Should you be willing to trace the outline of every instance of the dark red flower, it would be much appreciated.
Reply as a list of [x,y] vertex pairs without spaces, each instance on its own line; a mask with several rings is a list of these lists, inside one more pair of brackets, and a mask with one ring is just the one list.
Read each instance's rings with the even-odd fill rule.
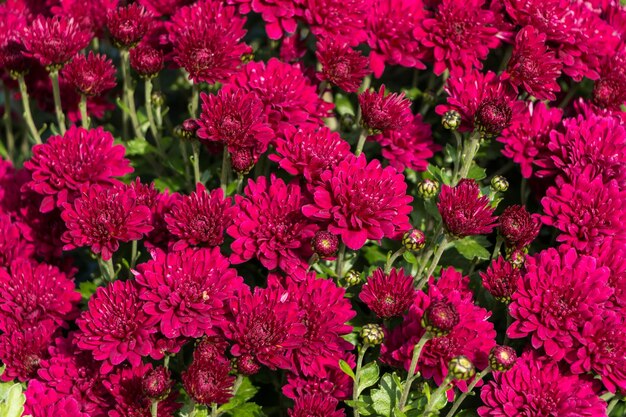
[[144,394],[149,398],[159,400],[165,399],[170,392],[173,385],[170,372],[168,369],[162,366],[158,366],[143,376],[142,383],[142,389]]
[[142,43],[130,50],[130,65],[141,77],[148,78],[153,78],[164,68],[164,58],[163,54],[160,50],[153,48],[146,44]]
[[116,81],[115,77],[116,71],[111,60],[104,55],[96,54],[90,52],[88,56],[82,55],[78,55],[69,63],[63,68],[63,75],[68,82],[81,94],[88,96],[98,96],[111,89],[116,86]]
[[511,297],[516,290],[521,274],[520,269],[514,267],[511,263],[506,261],[503,257],[497,257],[489,266],[485,272],[481,272],[480,275],[482,279],[483,285],[496,300],[507,303],[511,302]]
[[230,375],[231,367],[230,361],[225,357],[223,351],[221,353],[212,357],[210,361],[194,360],[188,368],[182,374],[182,379],[183,385],[188,394],[195,402],[209,406],[213,404],[226,404],[233,395],[232,389],[235,381],[235,377]]
[[385,319],[398,316],[405,312],[411,304],[416,296],[416,292],[413,287],[413,276],[405,274],[403,269],[398,270],[394,268],[386,275],[380,267],[373,272],[372,276],[368,278],[366,283],[362,288],[359,298],[379,317]]
[[337,410],[338,400],[334,398],[322,395],[305,395],[295,399],[295,403],[293,408],[288,410],[289,417],[345,417],[345,413],[343,409]]
[[359,95],[359,102],[362,112],[362,122],[365,127],[376,132],[385,132],[391,130],[398,130],[410,123],[412,117],[410,109],[411,103],[403,94],[394,93],[386,96],[384,84],[382,85],[378,92],[372,91],[367,91]]
[[3,381],[10,381],[17,378],[20,381],[24,382],[35,377],[40,364],[41,360],[47,357],[47,348],[52,342],[53,334],[57,327],[51,320],[45,320],[32,325],[27,325],[6,329],[6,332],[0,335],[0,359],[6,367],[0,378]]
[[471,235],[487,234],[491,232],[496,225],[497,217],[493,217],[494,209],[490,203],[488,196],[481,196],[480,188],[475,180],[467,179],[462,179],[454,188],[444,184],[439,195],[439,201],[437,205],[443,221],[446,232],[452,236],[459,238]]
[[110,10],[107,14],[107,27],[115,44],[122,48],[131,48],[137,44],[146,34],[152,25],[153,19],[152,15],[143,7],[136,3],[123,7],[119,7],[115,10]]
[[516,249],[520,249],[529,245],[537,236],[541,227],[541,221],[537,215],[531,215],[524,206],[516,205],[511,205],[506,208],[499,217],[499,229],[500,234],[505,240],[508,246]]
[[334,37],[325,37],[318,41],[317,46],[316,56],[322,67],[321,72],[317,74],[318,79],[328,82],[342,89],[347,92],[357,92],[364,77],[370,73],[368,66],[368,59],[345,43],[339,43]]

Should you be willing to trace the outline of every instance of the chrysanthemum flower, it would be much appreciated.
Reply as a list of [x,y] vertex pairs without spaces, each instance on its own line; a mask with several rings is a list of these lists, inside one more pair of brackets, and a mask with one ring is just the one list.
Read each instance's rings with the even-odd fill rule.
[[322,172],[335,166],[350,154],[350,145],[337,133],[325,127],[318,128],[310,125],[299,129],[285,129],[284,136],[276,139],[276,154],[271,154],[269,158],[278,163],[281,168],[292,175],[303,175],[308,182],[314,183],[318,180]]
[[420,41],[425,35],[422,26],[422,22],[426,16],[423,1],[398,2],[391,0],[376,0],[371,4],[372,10],[367,14],[366,25],[368,38],[367,42],[371,49],[369,54],[370,66],[374,72],[374,76],[378,78],[382,75],[386,65],[397,65],[409,68],[424,69],[425,65],[420,60],[422,51]]
[[137,44],[146,34],[152,25],[153,17],[145,8],[138,4],[134,3],[124,7],[119,7],[115,10],[112,10],[107,13],[107,27],[115,44],[122,48],[131,48]]
[[381,268],[377,268],[367,280],[366,284],[362,288],[359,297],[378,317],[386,319],[400,315],[406,311],[413,302],[417,292],[413,289],[413,276],[405,274],[403,269],[398,270],[394,268],[386,275]]
[[364,77],[370,73],[368,66],[368,59],[359,52],[353,49],[346,43],[341,43],[333,37],[324,37],[317,42],[317,47],[316,56],[321,65],[321,72],[317,74],[319,80],[328,82],[347,92],[357,92],[361,84]]
[[120,184],[114,177],[122,176],[133,171],[129,160],[124,158],[125,148],[121,145],[113,145],[114,139],[111,133],[105,131],[100,127],[88,130],[79,127],[71,126],[63,136],[52,136],[42,145],[33,146],[33,155],[30,160],[24,163],[25,168],[32,172],[32,180],[29,184],[30,188],[44,196],[41,206],[41,212],[48,212],[68,202],[72,202],[84,185],[97,184],[105,185]]
[[63,234],[62,239],[65,243],[64,250],[69,250],[89,245],[93,253],[100,254],[104,261],[109,260],[119,247],[119,242],[128,242],[141,239],[144,235],[152,230],[150,209],[146,206],[138,203],[134,190],[115,187],[106,188],[99,185],[92,185],[78,198],[72,204],[66,203],[61,216],[65,223],[68,230]]
[[0,329],[5,331],[13,326],[21,326],[34,325],[39,322],[47,319],[51,320],[58,326],[77,315],[77,305],[82,296],[74,288],[73,280],[54,266],[43,264],[39,264],[21,257],[10,264],[10,273],[0,267]]
[[79,0],[60,0],[57,5],[53,5],[50,10],[54,15],[65,16],[73,19],[83,28],[93,33],[98,37],[101,33],[106,22],[107,13],[117,7],[119,0],[94,0],[87,2]]
[[[294,400],[305,395],[314,395],[319,394],[341,400],[351,398],[353,385],[353,380],[346,373],[341,370],[337,360],[336,363],[330,363],[318,364],[314,362],[310,365],[314,368],[314,372],[310,375],[305,376],[292,373],[287,375],[287,384],[283,386],[282,391],[285,396]],[[345,352],[342,358],[353,369],[356,364],[355,355]]]
[[308,417],[313,416],[336,417],[345,417],[345,411],[342,409],[337,410],[338,400],[334,398],[321,395],[305,395],[295,399],[295,403],[292,409],[287,410],[289,417]]
[[569,182],[558,177],[556,186],[550,187],[541,202],[545,213],[541,218],[544,224],[554,227],[561,231],[556,240],[575,247],[578,251],[589,253],[606,240],[613,240],[617,242],[626,242],[626,190],[621,190],[615,180],[604,184],[601,177],[590,178],[588,174],[581,174]]
[[523,87],[531,95],[540,100],[555,100],[560,88],[556,81],[561,74],[562,62],[555,57],[555,53],[545,46],[546,35],[540,32],[532,26],[526,26],[517,34],[513,51],[506,71],[502,76],[502,80],[507,80],[516,88]]
[[607,267],[610,271],[608,285],[613,289],[613,293],[609,299],[608,306],[611,310],[620,311],[626,318],[626,244],[612,241],[606,241],[603,245],[599,246],[590,254],[598,260],[598,266]]
[[297,302],[288,300],[289,292],[277,287],[263,289],[257,287],[252,295],[249,291],[243,291],[239,297],[231,301],[230,306],[234,319],[224,331],[225,335],[233,344],[230,352],[236,357],[249,354],[259,363],[267,366],[271,369],[291,369],[292,365],[289,359],[292,351],[299,348],[307,331],[306,326],[300,322],[301,314]]
[[137,266],[136,279],[141,289],[139,298],[143,301],[143,309],[146,314],[158,319],[161,331],[167,338],[175,338],[181,336],[196,338],[212,333],[224,323],[225,306],[238,288],[242,285],[243,281],[234,269],[229,268],[229,262],[217,248],[193,250],[189,248],[179,252],[165,253],[159,250],[153,253],[153,260]]
[[462,179],[454,188],[444,184],[439,195],[439,200],[437,206],[442,217],[446,233],[452,236],[459,238],[472,235],[489,234],[496,225],[497,218],[493,214],[495,209],[491,205],[488,196],[481,196],[480,188],[475,180],[467,179]]
[[116,83],[115,77],[116,71],[111,60],[104,55],[96,54],[90,52],[88,56],[82,55],[78,55],[69,63],[63,68],[63,75],[68,82],[81,94],[88,96],[98,96],[115,87]]
[[485,0],[472,0],[465,2],[461,2],[454,0],[444,0],[438,4],[434,17],[423,19],[423,29],[426,34],[421,40],[422,44],[429,50],[432,55],[434,63],[434,73],[439,76],[447,69],[453,72],[468,70],[473,68],[482,69],[482,61],[487,57],[489,50],[498,47],[500,42],[497,36],[498,32],[494,12],[484,7]]
[[164,68],[164,57],[162,51],[154,48],[147,44],[142,43],[130,50],[130,65],[141,77],[148,78],[153,78]]
[[244,190],[244,196],[235,196],[235,202],[239,210],[227,232],[235,240],[231,245],[232,253],[230,259],[235,264],[243,263],[255,257],[267,268],[271,270],[279,268],[288,273],[305,269],[311,249],[308,243],[318,229],[317,225],[309,221],[301,212],[303,204],[306,202],[299,186],[294,183],[287,184],[273,175],[269,180],[265,177],[258,177],[256,181],[250,180]]
[[485,406],[478,407],[478,414],[482,417],[498,417],[509,415],[536,417],[554,416],[599,417],[606,416],[606,403],[597,396],[595,390],[590,382],[561,372],[558,363],[547,358],[540,358],[535,352],[527,352],[518,359],[512,369],[506,372],[494,372],[495,380],[490,382],[481,389],[481,398]]
[[513,301],[509,307],[510,314],[515,320],[507,331],[508,337],[517,338],[531,336],[532,346],[536,349],[543,347],[547,354],[556,360],[561,359],[576,348],[578,335],[585,323],[599,313],[613,292],[608,285],[609,270],[604,267],[597,267],[595,258],[577,254],[574,249],[564,250],[560,254],[555,248],[550,248],[526,260],[526,272],[518,284],[517,290],[512,296]]
[[528,212],[524,206],[516,205],[511,205],[506,208],[499,217],[499,232],[509,247],[520,249],[529,245],[537,236],[541,227],[541,222],[537,214],[533,215]]
[[511,301],[511,296],[517,290],[518,281],[521,277],[521,273],[520,269],[514,267],[502,257],[497,257],[489,266],[485,272],[480,273],[483,285],[487,290],[496,300],[507,303]]
[[201,94],[202,104],[202,113],[197,121],[199,126],[197,134],[200,139],[221,143],[226,146],[229,152],[236,153],[244,149],[250,149],[255,161],[266,151],[270,142],[274,137],[274,133],[267,123],[267,116],[264,112],[263,103],[252,93],[247,93],[243,90],[238,88],[230,90],[222,89],[215,95]]
[[411,102],[402,94],[395,93],[387,95],[383,84],[378,91],[366,91],[359,95],[359,102],[362,112],[362,122],[365,127],[375,132],[387,132],[391,130],[398,130],[405,127],[412,119],[412,115],[410,110]]
[[377,141],[382,147],[382,156],[389,161],[389,164],[400,172],[407,168],[417,171],[425,171],[428,165],[428,161],[441,147],[433,141],[431,130],[431,126],[423,121],[422,115],[416,114],[408,125],[398,130],[389,130],[382,134],[368,137],[368,140]]
[[347,42],[354,47],[365,40],[367,36],[364,25],[365,18],[370,11],[370,3],[366,0],[303,0],[296,12],[303,21],[307,23],[312,33],[318,37],[335,37],[338,41]]
[[40,364],[41,360],[47,357],[47,349],[52,342],[53,334],[57,327],[51,320],[45,320],[33,325],[27,325],[6,329],[6,332],[0,335],[0,359],[6,367],[0,378],[3,381],[10,381],[16,379],[23,382],[35,377]]
[[169,213],[165,214],[165,220],[169,232],[179,240],[172,246],[172,250],[180,250],[190,246],[218,246],[224,241],[224,232],[231,223],[237,210],[232,207],[232,199],[224,197],[224,192],[219,188],[209,192],[202,183],[197,183],[195,192],[173,203]]
[[195,402],[209,406],[212,404],[224,404],[228,402],[233,395],[233,385],[235,381],[235,377],[230,374],[231,368],[231,364],[222,351],[210,358],[210,360],[201,360],[195,359],[182,375],[183,386],[189,395]]
[[126,361],[130,362],[133,367],[139,366],[143,357],[154,353],[154,343],[152,334],[156,332],[157,317],[146,314],[143,309],[143,304],[139,297],[139,286],[133,281],[116,281],[104,287],[99,287],[89,301],[88,308],[76,322],[81,332],[77,337],[77,345],[82,349],[92,351],[94,358],[102,362],[101,370],[105,373],[110,372],[114,366]]
[[13,261],[19,259],[28,259],[32,258],[35,252],[35,247],[26,240],[21,231],[19,223],[13,221],[9,215],[5,214],[0,214],[0,229],[2,232],[0,235],[0,267],[8,268]]
[[72,397],[66,397],[52,389],[48,388],[36,379],[31,379],[24,394],[26,400],[24,406],[24,414],[33,417],[45,417],[49,416],[62,417],[90,417],[90,415],[82,410],[79,401]]
[[138,3],[142,5],[149,11],[155,15],[159,17],[165,15],[173,15],[176,11],[182,7],[187,5],[193,3],[193,0],[138,0]]
[[325,171],[320,178],[320,183],[312,189],[314,202],[303,207],[302,211],[306,216],[318,221],[327,222],[329,231],[341,236],[344,243],[351,249],[358,250],[364,245],[367,239],[379,240],[385,237],[393,238],[411,228],[408,215],[412,211],[410,204],[413,198],[406,193],[407,186],[403,176],[391,167],[383,168],[378,160],[373,160],[368,163],[363,155],[359,157],[349,157],[330,170]]
[[40,62],[42,66],[57,70],[60,68],[82,49],[88,45],[92,35],[79,26],[75,19],[58,16],[48,18],[40,16],[30,24],[31,25],[25,33],[22,39],[29,53]]
[[239,14],[244,15],[253,12],[260,14],[265,24],[265,29],[268,37],[273,40],[279,39],[285,34],[296,33],[297,25],[295,18],[297,3],[291,0],[263,0],[259,1],[245,0],[229,0],[227,4],[234,4],[239,6]]

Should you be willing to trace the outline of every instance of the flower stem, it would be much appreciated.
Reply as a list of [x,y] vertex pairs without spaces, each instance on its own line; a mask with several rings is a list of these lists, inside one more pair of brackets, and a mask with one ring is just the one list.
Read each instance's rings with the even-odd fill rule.
[[37,145],[38,144],[42,144],[42,141],[38,131],[36,128],[32,117],[26,83],[25,82],[24,77],[21,73],[18,77],[18,81],[23,107],[23,116],[25,120],[31,134]]
[[158,417],[158,405],[159,401],[157,400],[152,400],[151,407],[151,417]]
[[343,272],[345,254],[346,248],[345,244],[341,241],[339,248],[336,262],[335,271],[338,279],[342,279],[344,270]]
[[238,175],[236,191],[236,194],[241,195],[243,186],[244,176],[240,174],[241,175]]
[[102,272],[106,281],[111,282],[114,280],[115,276],[115,272],[112,258],[106,261],[101,258],[103,257],[99,257],[98,260]]
[[362,127],[360,131],[359,137],[356,150],[355,151],[355,155],[358,156],[362,153],[364,145],[368,136],[367,133],[367,129],[363,127]]
[[385,274],[389,273],[395,261],[398,257],[402,255],[406,252],[406,248],[402,247],[392,254],[387,261],[384,270]]
[[480,147],[480,132],[474,132],[467,140],[464,147],[463,159],[462,162],[458,177],[454,178],[453,184],[457,184],[460,179],[466,178],[468,174],[475,156],[477,152]]
[[4,109],[3,120],[5,128],[5,133],[7,140],[7,150],[10,161],[13,159],[15,143],[15,139],[13,134],[13,130],[11,114],[11,105],[10,94],[8,89],[4,83],[1,83],[4,96]]
[[503,238],[499,235],[498,234],[496,242],[491,258],[493,260],[499,256],[500,254],[500,250],[503,243]]
[[195,190],[195,185],[200,182],[200,172],[199,161],[200,145],[199,141],[195,140],[191,143],[192,149],[192,161],[194,173],[194,187],[193,187]]
[[218,410],[218,405],[215,403],[213,403],[211,407],[211,412],[210,416],[213,417],[218,417],[220,414]]
[[358,404],[357,405],[359,392],[358,391],[359,382],[362,365],[365,354],[370,345],[364,344],[359,350],[357,359],[357,363],[355,371],[355,378],[353,386],[353,401],[356,403],[353,407],[354,417],[359,417]]
[[432,261],[430,266],[425,275],[421,280],[418,286],[418,290],[422,288],[423,286],[434,272],[436,268],[439,263],[441,257],[446,248],[447,243],[448,243],[447,239],[444,234],[442,240],[436,250]]
[[427,341],[431,339],[431,336],[429,332],[425,332],[420,339],[416,345],[414,346],[412,358],[409,369],[407,377],[401,397],[398,407],[402,412],[407,402],[410,392],[411,386],[416,377],[416,370],[419,359],[422,351]]
[[87,98],[88,97],[83,94],[81,94],[81,96],[79,104],[79,108],[80,110],[82,127],[85,129],[89,129],[90,121],[87,111]]
[[192,96],[191,100],[189,104],[189,111],[190,117],[195,119],[197,115],[197,112],[199,104],[199,88],[198,84],[194,83],[192,85]]
[[615,397],[608,404],[606,412],[607,416],[609,416],[613,409],[617,404],[620,400],[620,398],[619,397]]
[[151,79],[145,79],[144,85],[145,97],[145,101],[146,111],[150,126],[150,130],[152,135],[154,139],[158,150],[162,153],[160,141],[160,134],[159,130],[155,121],[154,112],[152,101],[152,96],[153,84]]
[[455,401],[452,407],[446,416],[447,417],[453,417],[457,409],[458,409],[470,392],[472,392],[478,382],[482,380],[485,376],[491,372],[491,368],[487,366],[481,373],[477,375],[467,388],[467,391],[458,397]]
[[135,268],[136,263],[138,256],[138,244],[137,240],[133,240],[131,246],[131,253],[130,268],[131,270]]
[[230,170],[231,170],[230,156],[227,147],[224,147],[223,152],[222,164],[220,178],[220,185],[225,194],[229,183]]
[[54,103],[56,116],[59,128],[59,132],[63,135],[66,131],[65,118],[62,108],[58,75],[58,70],[54,70],[49,73],[49,75],[52,85]]
[[168,354],[167,353],[164,357],[164,365],[163,363],[164,368],[168,369],[170,360],[170,355]]
[[452,375],[448,374],[442,383],[435,391],[431,396],[425,408],[423,415],[425,417],[433,417],[438,415],[438,412],[433,409],[439,401],[442,395],[444,395],[449,387],[449,385],[452,380]]
[[121,52],[121,63],[123,79],[124,96],[133,128],[136,137],[145,141],[145,137],[141,131],[137,115],[134,96],[134,88],[132,85],[132,81],[130,73],[129,51],[124,48]]

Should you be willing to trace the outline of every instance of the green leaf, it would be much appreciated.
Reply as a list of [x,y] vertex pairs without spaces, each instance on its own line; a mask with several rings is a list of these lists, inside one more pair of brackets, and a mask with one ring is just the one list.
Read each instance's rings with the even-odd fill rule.
[[342,116],[348,114],[354,116],[355,114],[353,106],[348,96],[344,95],[338,92],[335,97],[335,107],[338,114]]
[[243,378],[241,383],[235,394],[230,400],[229,402],[221,406],[219,410],[223,412],[236,409],[242,406],[255,396],[258,391],[258,389],[250,382],[249,378]]
[[124,143],[126,150],[126,155],[130,156],[137,155],[144,155],[147,153],[153,153],[157,150],[145,140],[139,139],[133,139]]
[[380,381],[379,387],[371,390],[372,406],[378,416],[387,417],[392,417],[392,412],[396,407],[401,395],[401,387],[397,385],[391,374],[384,374]]
[[422,96],[423,94],[421,90],[416,87],[413,87],[409,89],[404,88],[401,90],[406,96],[409,100],[413,101]]
[[437,180],[441,183],[448,184],[449,186],[450,182],[450,179],[448,175],[443,172],[440,168],[434,165],[430,164],[428,167],[428,172],[432,174],[433,178]]
[[23,393],[21,384],[15,384],[7,383],[2,385],[2,394],[0,397],[0,417],[21,417],[24,411],[25,397]]
[[413,253],[406,251],[408,252],[404,252],[403,257],[407,263],[408,262],[410,264],[415,264],[417,263],[417,259]]
[[227,414],[233,417],[265,417],[265,413],[263,411],[262,407],[257,404],[253,403],[246,403],[227,413]]
[[488,250],[474,237],[469,236],[462,239],[453,241],[453,245],[460,254],[464,257],[469,260],[473,260],[475,258],[485,260],[490,258],[490,254]]
[[362,367],[360,373],[359,378],[359,382],[357,390],[357,395],[360,395],[365,389],[374,385],[378,381],[379,377],[379,368],[376,362],[374,361],[369,363]]
[[468,173],[467,177],[471,179],[480,180],[481,180],[487,177],[485,169],[473,163]]
[[346,405],[353,408],[357,407],[360,414],[364,416],[368,416],[374,414],[374,411],[372,405],[372,401],[371,397],[367,396],[362,396],[360,400],[356,401],[352,400],[348,400],[344,401]]
[[339,366],[342,371],[349,376],[354,380],[356,379],[355,375],[352,369],[349,364],[345,361],[343,360],[339,360]]
[[387,255],[381,251],[380,246],[376,245],[370,245],[362,247],[361,251],[366,260],[370,265],[374,265],[378,263],[384,263],[387,259]]
[[82,296],[83,300],[89,300],[94,293],[96,292],[97,286],[94,282],[90,281],[84,281],[79,284],[78,290],[79,292]]

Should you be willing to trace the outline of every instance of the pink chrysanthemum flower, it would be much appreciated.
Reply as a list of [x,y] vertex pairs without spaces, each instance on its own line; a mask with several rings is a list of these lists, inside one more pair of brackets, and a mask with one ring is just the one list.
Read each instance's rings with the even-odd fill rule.
[[219,326],[223,325],[226,305],[243,282],[234,269],[229,268],[230,264],[217,248],[193,250],[189,248],[179,252],[165,253],[159,250],[153,253],[153,260],[137,266],[135,274],[136,280],[141,288],[140,299],[144,302],[143,309],[146,314],[158,319],[161,331],[166,338],[175,338],[181,336],[192,338],[198,338],[204,335],[213,333]]
[[367,42],[371,49],[369,56],[370,66],[374,72],[374,76],[378,78],[382,75],[386,65],[397,65],[410,68],[424,69],[425,65],[420,61],[421,49],[420,41],[425,35],[422,26],[422,22],[426,16],[423,2],[419,0],[413,0],[405,2],[399,2],[391,0],[377,0],[372,2],[372,10],[367,14],[366,23],[368,38]]
[[405,312],[415,299],[416,292],[413,286],[413,276],[405,274],[403,269],[398,270],[394,268],[386,275],[381,268],[377,268],[367,280],[360,293],[359,298],[380,318],[387,319],[398,316]]
[[295,404],[288,412],[289,417],[309,417],[313,416],[336,417],[345,417],[345,411],[342,409],[337,410],[338,400],[334,398],[321,395],[305,395],[295,399]]
[[265,24],[265,29],[267,34],[270,39],[275,40],[279,39],[285,34],[296,33],[297,25],[295,18],[297,3],[291,0],[263,0],[259,1],[245,0],[229,0],[227,4],[234,4],[239,6],[239,12],[242,16],[252,11],[260,14]]
[[116,71],[111,60],[104,55],[96,54],[90,52],[88,56],[82,55],[78,55],[69,63],[63,68],[63,75],[68,82],[81,94],[88,96],[98,96],[111,89],[116,86],[116,81],[115,77]]
[[40,62],[44,66],[56,70],[60,68],[82,49],[88,45],[92,35],[87,31],[81,28],[79,24],[73,19],[59,16],[48,18],[40,16],[30,24],[31,25],[25,33],[22,39],[29,53]]
[[224,241],[224,232],[231,223],[237,209],[233,208],[231,198],[225,198],[223,190],[219,188],[209,192],[202,183],[198,183],[195,191],[188,196],[184,196],[179,200],[174,202],[169,212],[164,217],[169,232],[178,239],[172,246],[172,250],[180,250],[190,246],[205,246],[209,247],[218,246]]
[[217,95],[201,94],[202,104],[202,113],[197,121],[199,126],[197,134],[200,139],[221,143],[226,146],[229,152],[236,153],[249,148],[255,161],[266,151],[269,144],[274,137],[274,133],[267,123],[267,116],[264,112],[263,103],[252,93],[248,93],[240,89],[221,89]]
[[96,34],[96,36],[100,36],[106,21],[107,13],[117,7],[119,0],[94,0],[87,2],[79,0],[60,0],[58,5],[53,5],[50,10],[54,15],[65,16],[73,19],[84,29]]
[[119,242],[128,242],[141,239],[144,235],[152,230],[150,209],[146,206],[138,203],[136,193],[131,189],[116,188],[114,187],[106,188],[99,185],[92,185],[78,198],[72,204],[66,203],[61,216],[65,223],[68,230],[63,234],[62,239],[65,243],[64,250],[69,250],[89,245],[93,253],[100,254],[104,261],[109,260],[119,247]]
[[478,407],[478,414],[482,417],[520,416],[535,417],[557,416],[562,417],[606,417],[606,402],[599,398],[590,382],[561,372],[558,363],[547,358],[540,358],[535,352],[527,352],[518,359],[511,370],[504,372],[494,372],[494,380],[485,385],[481,391],[481,398],[485,406]]
[[482,69],[482,60],[487,57],[489,50],[498,47],[500,42],[497,36],[499,30],[495,25],[496,21],[494,12],[484,8],[485,0],[471,0],[467,2],[461,2],[454,0],[444,0],[438,4],[436,12],[433,17],[424,19],[422,28],[427,35],[421,39],[422,44],[427,48],[432,55],[434,63],[434,73],[439,76],[447,69],[453,72],[468,70],[473,68]]
[[239,210],[234,219],[233,225],[227,229],[227,233],[236,240],[231,244],[232,253],[230,259],[235,264],[243,263],[255,257],[267,268],[271,270],[279,268],[288,273],[305,269],[311,249],[308,243],[318,229],[317,225],[309,221],[301,212],[303,204],[306,202],[299,186],[294,183],[287,184],[282,180],[273,176],[269,179],[260,176],[256,181],[250,180],[244,190],[244,196],[235,196],[235,202]]
[[626,318],[626,244],[607,241],[596,249],[591,255],[597,259],[598,265],[608,268],[610,272],[608,281],[608,285],[613,289],[613,293],[610,298],[608,304],[609,308],[615,311],[619,311]]
[[417,171],[426,171],[428,165],[428,161],[441,147],[433,141],[431,129],[431,126],[423,121],[422,115],[416,114],[408,125],[400,129],[387,131],[382,134],[369,137],[368,140],[377,141],[382,147],[382,156],[389,161],[389,164],[400,172],[407,168]]
[[0,378],[3,381],[10,381],[16,379],[23,382],[35,377],[40,364],[41,360],[47,357],[47,350],[53,339],[53,334],[57,327],[51,320],[45,320],[33,325],[29,325],[10,328],[0,336],[0,359],[6,367]]
[[605,58],[604,62],[600,68],[600,78],[595,81],[592,96],[593,104],[601,108],[613,111],[621,111],[621,106],[626,100],[626,72],[624,68],[626,64],[626,51],[621,43],[618,50],[613,56]]
[[357,92],[361,84],[364,77],[370,73],[368,66],[368,59],[359,52],[353,49],[346,43],[341,43],[332,37],[324,37],[317,42],[317,47],[316,56],[321,65],[321,72],[317,74],[317,78],[322,81],[326,81],[338,87],[347,92]]
[[125,175],[133,171],[129,160],[124,158],[125,148],[121,145],[113,145],[114,139],[111,133],[105,131],[100,127],[88,130],[79,127],[71,126],[63,136],[52,136],[42,145],[33,146],[33,155],[30,160],[24,163],[24,167],[32,172],[32,181],[28,184],[32,190],[44,196],[41,206],[41,212],[49,212],[67,202],[71,203],[78,194],[83,186],[92,184],[111,185],[120,183],[112,177]]
[[526,260],[526,272],[518,282],[516,291],[512,296],[513,301],[508,309],[514,321],[507,331],[508,337],[517,338],[531,336],[532,346],[536,349],[543,347],[547,354],[556,360],[561,359],[576,348],[578,335],[585,323],[599,313],[608,300],[612,292],[608,285],[609,269],[597,266],[595,258],[583,255],[578,255],[574,249],[564,250],[560,254],[555,248],[550,248]]
[[20,223],[14,222],[8,214],[0,214],[0,231],[3,231],[0,235],[0,267],[8,268],[12,261],[19,259],[28,259],[32,258],[35,252],[35,247],[27,241],[23,235],[20,227]]
[[[327,363],[321,365],[314,363],[312,365],[316,370],[310,375],[305,376],[293,374],[288,374],[287,379],[287,384],[283,386],[282,391],[285,396],[294,400],[304,395],[311,395],[320,394],[340,400],[351,398],[352,394],[353,382],[351,378],[341,370],[337,360],[336,363]],[[356,364],[355,355],[345,352],[342,358],[353,369]]]
[[523,87],[526,92],[540,100],[555,100],[560,88],[556,81],[561,74],[561,61],[556,58],[554,52],[545,46],[546,35],[540,32],[532,26],[526,26],[517,34],[514,49],[508,64],[507,70],[502,76],[502,80],[507,80],[516,88]]
[[223,352],[216,352],[209,358],[201,359],[196,356],[194,351],[194,360],[182,375],[183,386],[189,395],[195,402],[209,406],[213,404],[224,404],[228,402],[233,395],[233,386],[236,378],[230,374],[231,370],[231,364]]
[[333,105],[319,98],[316,87],[310,83],[299,66],[284,63],[272,57],[267,63],[261,62],[251,62],[244,66],[241,71],[230,80],[231,83],[247,92],[255,93],[265,106],[264,113],[268,115],[270,125],[276,134],[280,136],[287,127],[300,127],[309,123],[323,126],[323,117],[328,117]]
[[626,238],[626,190],[621,190],[615,180],[604,184],[601,177],[591,178],[586,174],[581,174],[570,182],[557,177],[557,186],[550,187],[541,202],[545,213],[541,218],[544,224],[552,226],[561,231],[556,240],[575,247],[580,252],[590,253],[605,241],[610,240],[624,243]]
[[138,0],[138,3],[142,5],[149,11],[155,15],[159,17],[165,15],[172,15],[178,10],[182,7],[193,3],[193,0]]
[[512,294],[517,290],[518,281],[521,277],[521,273],[520,269],[514,267],[502,257],[500,256],[491,263],[485,272],[480,273],[483,285],[488,292],[497,300],[506,303],[510,303]]
[[46,417],[50,416],[59,417],[90,417],[90,415],[82,410],[80,402],[72,397],[67,397],[45,386],[38,379],[31,379],[24,393],[26,400],[24,406],[24,414],[33,417]]
[[135,3],[124,7],[119,7],[115,10],[112,10],[107,13],[107,27],[115,44],[119,47],[128,49],[138,44],[150,29],[153,21],[153,17],[145,8],[140,5]]
[[517,249],[521,249],[529,245],[537,236],[541,227],[541,222],[537,214],[531,215],[524,206],[516,205],[511,205],[506,208],[499,217],[499,233],[504,239],[508,247]]
[[81,332],[77,337],[78,347],[82,349],[92,351],[94,358],[102,362],[101,370],[105,373],[110,372],[114,366],[127,361],[134,367],[141,365],[142,357],[154,354],[154,344],[153,335],[156,331],[158,317],[150,316],[144,312],[139,287],[134,281],[116,281],[104,287],[99,287],[89,301],[88,308],[76,322]]
[[411,102],[402,94],[395,93],[387,95],[383,84],[378,91],[366,91],[359,95],[359,102],[362,112],[362,125],[375,132],[387,132],[391,130],[398,130],[410,123],[413,117],[410,110]]
[[130,65],[142,78],[154,78],[164,67],[164,57],[162,51],[154,48],[149,45],[143,43],[130,50]]
[[407,187],[404,176],[391,167],[383,168],[378,160],[373,160],[368,163],[363,155],[359,157],[349,157],[330,170],[325,171],[320,178],[320,183],[312,189],[314,203],[303,206],[303,214],[315,220],[328,223],[328,230],[332,233],[342,236],[342,240],[349,249],[358,250],[364,245],[367,239],[380,240],[385,237],[394,238],[411,228],[408,216],[412,209],[410,205],[413,198],[407,194]]
[[439,200],[437,206],[442,217],[446,233],[452,236],[459,238],[472,235],[489,234],[496,225],[497,219],[493,214],[495,209],[491,205],[488,196],[481,196],[480,188],[475,180],[467,179],[462,179],[454,188],[444,184],[439,195]]
[[20,326],[33,325],[47,319],[51,320],[58,326],[63,324],[67,320],[72,319],[78,314],[77,305],[82,296],[75,289],[73,280],[54,266],[43,264],[39,264],[27,259],[22,258],[10,263],[10,273],[0,267],[0,329],[5,331],[13,326]]
[[308,182],[314,183],[318,180],[322,172],[335,166],[350,154],[350,146],[337,132],[333,132],[326,127],[319,128],[309,125],[299,129],[286,129],[283,137],[276,139],[276,154],[271,154],[269,158],[278,163],[281,168],[292,175],[303,175]]
[[279,59],[284,62],[289,63],[295,63],[301,60],[305,56],[308,51],[307,46],[305,40],[307,39],[302,39],[298,33],[294,35],[284,37],[281,43],[279,54]]
[[300,6],[296,12],[303,21],[308,24],[312,33],[320,38],[327,37],[334,37],[341,42],[346,42],[353,46],[355,46],[366,39],[367,35],[365,29],[364,24],[370,5],[368,0],[302,0]]
[[520,113],[519,117],[513,119],[510,126],[504,130],[497,140],[505,145],[501,153],[520,165],[522,176],[529,179],[533,174],[533,168],[535,163],[543,154],[548,152],[547,147],[549,140],[550,132],[560,123],[563,113],[562,109],[556,108],[550,108],[543,102],[528,102],[524,111]]
[[230,308],[234,318],[232,322],[224,331],[225,335],[233,344],[231,352],[234,356],[251,355],[254,361],[267,366],[271,369],[291,369],[292,365],[289,359],[291,352],[300,347],[307,330],[300,320],[301,313],[297,303],[289,300],[289,292],[278,287],[264,289],[257,287],[253,294],[249,291],[242,291],[239,297],[231,301]]

